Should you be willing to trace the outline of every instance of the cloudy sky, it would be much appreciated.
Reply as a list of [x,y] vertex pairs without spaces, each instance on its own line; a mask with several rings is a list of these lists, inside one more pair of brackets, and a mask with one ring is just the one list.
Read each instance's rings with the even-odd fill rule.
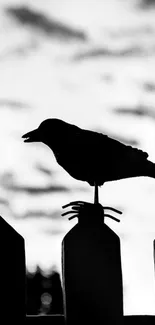
[[[21,135],[37,127],[45,118],[56,117],[85,128],[102,132],[123,142],[140,148],[148,152],[150,160],[155,161],[155,77],[154,73],[155,63],[155,10],[154,1],[92,0],[19,0],[1,0],[0,9],[0,145],[1,154],[0,175],[0,213],[25,239],[27,268],[33,271],[38,263],[45,270],[54,265],[61,271],[61,242],[65,234],[76,224],[76,220],[69,221],[61,216],[63,205],[73,200],[84,200],[93,203],[93,189],[85,183],[73,179],[57,164],[51,151],[43,144],[24,144]],[[124,295],[124,314],[155,314],[155,286],[153,252],[153,241],[155,237],[155,180],[147,178],[137,178],[108,183],[100,189],[100,201],[102,205],[109,205],[123,211],[119,225],[111,220],[106,220],[107,225],[119,235],[121,243]]]

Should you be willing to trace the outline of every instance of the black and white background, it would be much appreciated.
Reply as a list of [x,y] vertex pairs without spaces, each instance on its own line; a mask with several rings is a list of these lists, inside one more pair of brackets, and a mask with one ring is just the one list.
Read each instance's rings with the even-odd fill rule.
[[[45,118],[56,117],[84,128],[102,132],[123,142],[141,148],[149,153],[149,159],[155,162],[155,1],[138,0],[0,0],[0,169],[0,215],[16,229],[25,239],[27,269],[32,272],[38,264],[45,272],[53,266],[61,273],[61,241],[68,230],[72,228],[77,220],[69,221],[61,217],[62,205],[74,200],[84,200],[93,203],[93,189],[87,184],[73,179],[57,164],[53,155],[49,148],[39,143],[24,144],[21,138],[23,134],[37,127]],[[120,237],[121,243],[124,295],[124,314],[155,314],[155,278],[153,254],[153,241],[155,237],[155,180],[147,178],[135,178],[106,184],[100,190],[100,202],[104,205],[110,205],[123,211],[119,225],[110,219],[105,221]]]

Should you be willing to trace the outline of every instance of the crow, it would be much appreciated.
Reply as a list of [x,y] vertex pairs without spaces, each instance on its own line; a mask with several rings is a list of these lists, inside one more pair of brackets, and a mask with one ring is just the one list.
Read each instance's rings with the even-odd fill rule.
[[148,153],[128,145],[126,145],[104,134],[89,130],[83,129],[77,126],[55,118],[51,118],[43,121],[38,128],[31,131],[23,135],[22,137],[26,143],[35,142],[41,142],[48,146],[53,152],[57,162],[64,169],[75,179],[88,182],[90,186],[95,186],[94,203],[98,203],[98,186],[102,186],[106,182],[141,176],[151,177],[155,178],[155,164],[147,159],[148,157]]

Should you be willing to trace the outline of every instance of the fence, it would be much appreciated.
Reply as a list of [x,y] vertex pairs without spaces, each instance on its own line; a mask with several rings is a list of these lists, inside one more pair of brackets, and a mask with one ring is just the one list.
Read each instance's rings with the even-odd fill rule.
[[[59,315],[53,315],[55,316],[50,315],[52,316],[27,316],[26,319],[26,325],[44,325],[48,324],[55,325],[65,325],[64,319],[63,316]],[[147,316],[124,316],[124,325],[154,325],[155,323],[155,316],[151,316],[145,315]],[[82,323],[78,325],[84,325]],[[106,323],[102,325],[107,325]],[[97,325],[97,323],[95,324]]]
[[[44,325],[48,324],[55,325],[65,325],[65,320],[64,315],[58,315],[32,316],[26,314],[26,278],[25,255],[25,250],[24,239],[0,216],[0,250],[1,262],[0,273],[1,285],[0,289],[1,291],[0,300],[1,322],[3,324],[11,323],[10,324],[15,322],[21,324],[31,324]],[[144,316],[139,315],[135,316],[123,316],[123,324],[127,325],[132,324],[137,324],[135,325],[144,324],[155,324],[155,316],[150,316],[148,315]],[[110,324],[105,322],[104,324]],[[86,314],[85,321],[87,318]]]

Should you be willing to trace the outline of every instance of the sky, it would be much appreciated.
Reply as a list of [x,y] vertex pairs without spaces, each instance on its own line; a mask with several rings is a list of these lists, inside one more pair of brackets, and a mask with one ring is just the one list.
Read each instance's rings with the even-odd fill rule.
[[[155,58],[155,8],[152,1],[95,0],[35,0],[1,1],[0,8],[0,129],[0,148],[1,152],[0,177],[0,215],[25,238],[26,260],[28,270],[34,270],[37,264],[45,271],[54,264],[61,273],[61,243],[65,234],[76,224],[76,220],[69,221],[61,216],[63,205],[74,200],[93,202],[93,189],[88,184],[73,179],[57,164],[51,151],[41,143],[24,144],[20,136],[37,127],[45,118],[56,117],[84,128],[102,132],[123,142],[140,148],[148,152],[150,160],[155,161],[155,78],[154,74]],[[124,314],[155,314],[155,286],[153,250],[153,241],[155,237],[155,207],[154,203],[155,183],[151,178],[138,178],[106,183],[99,191],[100,204],[112,206],[123,211],[120,224],[108,219],[105,223],[120,237],[121,245],[124,297]]]

